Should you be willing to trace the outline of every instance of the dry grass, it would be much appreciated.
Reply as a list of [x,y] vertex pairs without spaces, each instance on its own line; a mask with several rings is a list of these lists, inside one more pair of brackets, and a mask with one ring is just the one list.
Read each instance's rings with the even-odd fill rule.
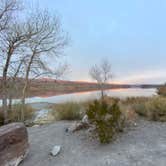
[[85,111],[84,112],[84,108],[81,104],[74,102],[66,102],[68,103],[58,104],[54,105],[52,108],[52,112],[51,112],[55,119],[56,120],[78,120],[82,119],[83,116]]
[[157,93],[158,95],[166,97],[166,83],[164,86],[157,88]]
[[[20,122],[21,120],[21,114],[22,104],[18,103],[18,104],[13,105],[12,111],[9,112],[9,121],[12,122]],[[28,121],[31,122],[35,116],[35,111],[31,106],[26,104],[24,107],[24,118],[25,120],[23,121],[28,122]]]
[[[126,123],[130,124],[131,123],[135,122],[135,121],[138,117],[138,115],[142,116],[148,119],[149,120],[165,122],[166,120],[166,98],[157,96],[159,97],[131,97],[124,100],[121,100],[116,98],[106,97],[104,101],[108,104],[113,104],[116,100],[120,108],[121,112],[125,118]],[[70,102],[67,103],[54,105],[52,109],[52,115],[54,116],[55,120],[80,120],[83,116],[88,108],[93,102],[92,100],[89,101],[80,103]]]
[[123,102],[124,103],[122,104],[127,103],[127,105],[131,107],[131,109],[137,113],[139,115],[144,117],[148,119],[148,120],[159,121],[165,122],[166,120],[166,98],[157,96],[159,97],[140,98],[137,101],[136,98],[131,99]]
[[131,105],[125,105],[121,103],[120,104],[120,109],[122,113],[125,118],[125,120],[126,124],[130,125],[131,124],[135,123],[135,122],[138,117],[137,113],[134,111]]

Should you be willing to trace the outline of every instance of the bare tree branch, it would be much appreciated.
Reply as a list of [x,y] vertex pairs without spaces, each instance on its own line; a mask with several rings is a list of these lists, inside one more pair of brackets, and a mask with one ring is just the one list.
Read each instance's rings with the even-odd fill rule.
[[112,77],[112,73],[111,66],[110,62],[106,59],[104,59],[102,60],[100,65],[95,65],[91,68],[89,73],[93,80],[94,79],[99,85],[101,90],[102,96],[103,98],[104,96],[103,97],[104,93],[104,86]]

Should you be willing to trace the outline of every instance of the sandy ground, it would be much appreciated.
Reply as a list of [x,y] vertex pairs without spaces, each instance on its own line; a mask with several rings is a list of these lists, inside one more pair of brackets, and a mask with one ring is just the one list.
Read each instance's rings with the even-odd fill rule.
[[[166,166],[166,123],[150,122],[144,120],[140,120],[137,122],[137,126],[120,135],[117,140],[107,145],[100,145],[97,141],[91,140],[87,136],[86,131],[80,131],[74,134],[70,134],[65,132],[65,128],[69,127],[73,122],[65,122],[63,121],[38,127],[33,127],[28,129],[29,135],[30,148],[30,152],[26,159],[21,164],[21,166]],[[61,153],[55,157],[50,156],[49,153],[51,149],[54,145],[61,145],[62,147]]]

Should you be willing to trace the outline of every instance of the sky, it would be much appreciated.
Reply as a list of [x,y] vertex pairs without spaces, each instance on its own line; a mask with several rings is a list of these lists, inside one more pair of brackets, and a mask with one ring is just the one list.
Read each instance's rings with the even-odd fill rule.
[[92,65],[100,63],[103,58],[107,58],[112,64],[112,71],[114,76],[112,82],[123,83],[161,83],[166,82],[166,0],[96,0],[26,0],[32,4],[36,4],[41,8],[47,8],[52,13],[58,14],[61,19],[62,26],[65,31],[68,32],[71,39],[70,45],[65,50],[65,55],[64,60],[69,63],[71,72],[66,77],[66,79],[73,80],[79,80],[90,81],[89,70]]

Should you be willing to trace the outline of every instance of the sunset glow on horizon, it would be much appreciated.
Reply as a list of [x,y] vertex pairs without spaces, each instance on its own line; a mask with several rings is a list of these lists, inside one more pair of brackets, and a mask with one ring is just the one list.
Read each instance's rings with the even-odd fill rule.
[[[56,13],[60,16],[64,30],[68,32],[71,38],[71,42],[69,46],[65,51],[65,55],[63,60],[69,64],[71,68],[71,71],[64,79],[68,80],[91,81],[89,74],[90,67],[95,64],[99,64],[102,58],[106,57],[112,63],[112,71],[115,76],[110,82],[121,83],[135,83],[139,84],[144,83],[164,83],[166,80],[166,48],[165,50],[166,42],[166,35],[165,31],[166,27],[166,23],[165,19],[166,13],[166,0],[137,0],[133,1],[129,0],[117,0],[119,1],[105,0],[101,1],[89,0],[80,1],[74,0],[67,1],[67,0],[56,1],[52,0],[30,0],[32,4],[38,3],[41,8],[48,8],[52,14]],[[52,61],[52,65],[54,65],[54,61]]]

